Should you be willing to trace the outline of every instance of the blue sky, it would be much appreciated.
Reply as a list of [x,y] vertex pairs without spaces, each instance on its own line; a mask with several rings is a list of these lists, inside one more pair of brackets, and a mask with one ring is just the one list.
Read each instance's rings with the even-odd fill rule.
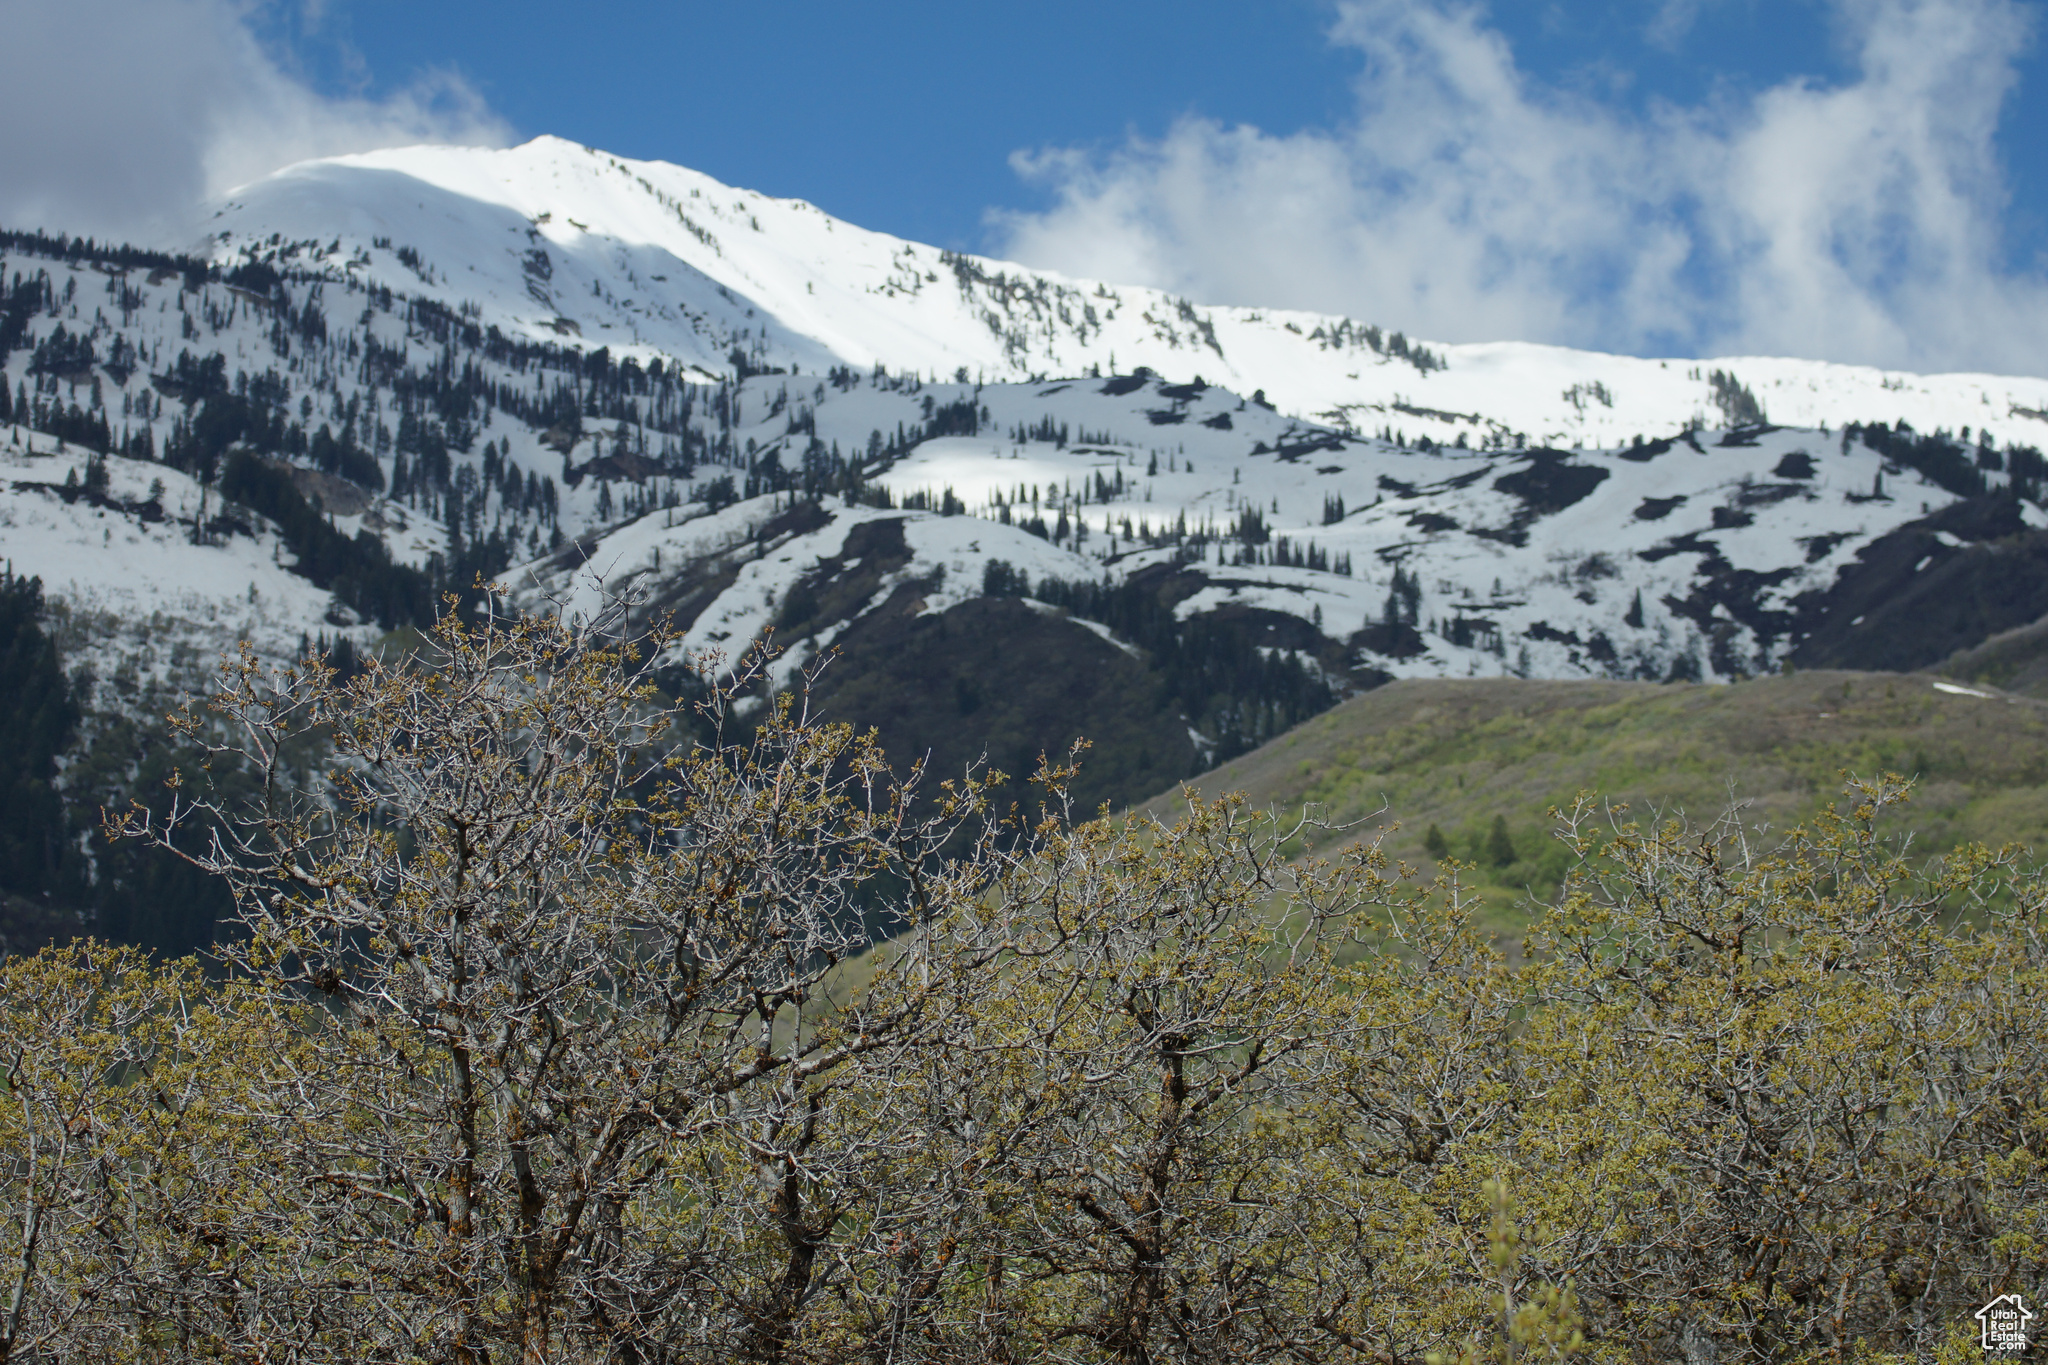
[[[336,93],[401,89],[429,70],[457,71],[520,136],[552,133],[629,156],[678,161],[735,184],[810,200],[851,222],[958,249],[988,248],[987,209],[1040,207],[1047,195],[1011,170],[1008,156],[1019,149],[1117,144],[1132,132],[1156,138],[1189,113],[1282,135],[1343,124],[1363,65],[1357,52],[1330,40],[1334,8],[1321,0],[1036,0],[1032,4],[906,0],[874,6],[799,0],[712,4],[691,0],[576,7],[522,0],[487,5],[386,0],[328,0],[309,25],[302,10],[270,10],[260,31],[322,88]],[[1830,9],[1812,0],[1712,0],[1667,4],[1631,0],[1489,5],[1484,12],[1534,80],[1639,115],[1658,99],[1689,106],[1742,97],[1797,77],[1851,79]],[[2022,86],[2007,103],[1997,147],[2011,169],[2010,251],[2029,257],[2048,246],[2048,102],[2037,44],[2021,58]]]
[[267,35],[300,53],[320,83],[336,90],[361,77],[396,88],[424,69],[453,65],[520,134],[552,133],[626,155],[676,161],[738,185],[810,200],[848,221],[960,250],[985,247],[984,209],[1031,206],[1043,199],[1008,167],[1016,149],[1120,140],[1131,128],[1156,135],[1187,111],[1285,132],[1342,118],[1356,61],[1326,41],[1327,7],[1314,0],[1273,0],[1257,5],[1151,0],[1112,4],[1051,0],[1030,4],[898,3],[878,6],[796,0],[749,4],[664,3],[590,7],[535,3],[418,6],[405,0],[334,0],[310,33],[296,15],[274,14]]
[[803,0],[590,5],[337,0],[34,0],[0,33],[0,119],[43,133],[0,148],[0,219],[137,235],[174,233],[204,196],[300,157],[417,140],[505,142],[551,132],[625,155],[682,162],[734,184],[806,199],[863,226],[1084,275],[1171,288],[1205,301],[1343,311],[1436,340],[1530,339],[1649,354],[1795,353],[1905,367],[2048,372],[2048,115],[2036,0],[1582,0],[1480,6],[1464,0],[1151,0],[850,4]]

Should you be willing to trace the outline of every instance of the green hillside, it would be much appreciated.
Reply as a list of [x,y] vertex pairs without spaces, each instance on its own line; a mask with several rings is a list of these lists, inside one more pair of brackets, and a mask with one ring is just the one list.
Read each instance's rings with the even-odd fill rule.
[[[1628,805],[1637,819],[1659,810],[1711,818],[1734,796],[1748,804],[1747,821],[1782,827],[1803,819],[1838,795],[1843,773],[1897,772],[1918,778],[1913,802],[1894,826],[1930,854],[1970,840],[2048,845],[2048,703],[1979,687],[1980,696],[1940,690],[1958,685],[1929,675],[1818,671],[1724,685],[1515,680],[1403,681],[1359,696],[1190,784],[1208,796],[1241,789],[1259,804],[1290,808],[1320,802],[1336,820],[1398,825],[1388,851],[1428,869],[1426,838],[1435,825],[1453,857],[1481,864],[1491,903],[1505,927],[1507,908],[1530,890],[1546,896],[1566,865],[1545,812],[1585,790]],[[1185,807],[1177,792],[1156,797],[1146,808],[1167,816]],[[1514,857],[1504,864],[1493,832],[1503,821]]]
[[2048,617],[1993,636],[1974,647],[1955,653],[1933,670],[1954,679],[1977,684],[1985,684],[2025,696],[2048,698]]

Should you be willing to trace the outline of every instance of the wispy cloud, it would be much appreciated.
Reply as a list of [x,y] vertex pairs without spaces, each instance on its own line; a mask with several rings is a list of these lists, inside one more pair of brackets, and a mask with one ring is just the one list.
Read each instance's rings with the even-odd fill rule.
[[1645,37],[1654,45],[1669,49],[1674,48],[1688,35],[1709,0],[1662,0],[1645,29]]
[[[0,120],[13,134],[0,142],[0,222],[86,233],[146,236],[172,230],[201,199],[301,158],[425,141],[499,144],[510,132],[469,85],[453,73],[430,74],[390,96],[333,98],[320,93],[252,36],[256,7],[231,0],[69,0],[11,7],[0,46]],[[303,19],[317,26],[319,9],[310,6]]]
[[1331,36],[1363,55],[1356,111],[1345,127],[1280,136],[1188,118],[1157,140],[1133,139],[1106,154],[1055,148],[1017,155],[1018,172],[1054,191],[1048,211],[991,216],[998,247],[1022,261],[1075,274],[1155,284],[1209,301],[1339,310],[1444,341],[1519,338],[1644,353],[1785,353],[1921,368],[2048,371],[2048,278],[2002,267],[1998,229],[2006,198],[1993,135],[2031,24],[2014,0],[1834,0],[1853,76],[1837,83],[1795,79],[1745,98],[1689,108],[1657,104],[1646,117],[1532,80],[1479,7],[1452,0],[1345,0]]

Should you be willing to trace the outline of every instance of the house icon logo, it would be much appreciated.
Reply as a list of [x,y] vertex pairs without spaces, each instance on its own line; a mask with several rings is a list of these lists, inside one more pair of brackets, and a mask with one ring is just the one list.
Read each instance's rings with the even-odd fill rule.
[[1982,1326],[1981,1339],[1982,1347],[1988,1353],[2003,1356],[2019,1356],[2026,1352],[2028,1344],[2027,1325],[2035,1315],[2027,1308],[2020,1294],[2008,1294],[1996,1298],[1974,1314]]

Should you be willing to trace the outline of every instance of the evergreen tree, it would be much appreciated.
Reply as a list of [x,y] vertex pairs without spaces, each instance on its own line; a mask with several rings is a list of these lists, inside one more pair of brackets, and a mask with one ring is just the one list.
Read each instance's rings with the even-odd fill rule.
[[1517,861],[1517,853],[1512,841],[1503,815],[1496,815],[1487,839],[1484,851],[1487,863],[1497,868],[1505,867]]
[[1450,853],[1448,842],[1437,823],[1431,823],[1424,838],[1424,850],[1432,860],[1441,861],[1449,857]]
[[64,813],[55,784],[57,757],[70,744],[79,716],[54,645],[41,628],[44,608],[40,578],[23,578],[0,573],[0,891],[24,896],[47,893],[58,888],[65,860]]

